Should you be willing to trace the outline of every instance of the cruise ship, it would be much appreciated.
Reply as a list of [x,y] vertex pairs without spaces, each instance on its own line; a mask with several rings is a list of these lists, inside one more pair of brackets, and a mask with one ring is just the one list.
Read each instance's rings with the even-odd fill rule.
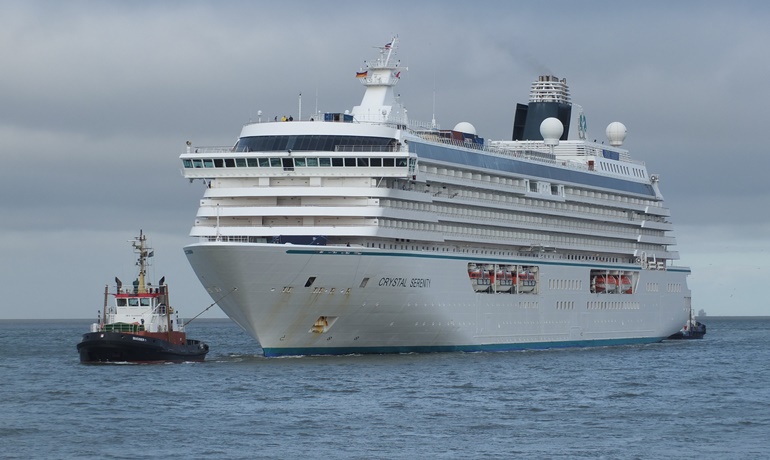
[[691,293],[686,284],[691,269],[677,265],[672,221],[659,187],[659,178],[622,148],[627,128],[620,122],[611,123],[606,130],[607,140],[587,141],[585,116],[579,105],[573,105],[566,80],[545,74],[532,84],[529,103],[515,106],[511,140],[492,141],[482,138],[471,123],[459,121],[453,129],[441,129],[434,123],[413,123],[394,90],[406,70],[397,59],[395,38],[353,75],[365,88],[362,101],[351,110],[246,123],[235,145],[209,148],[189,143],[181,158],[184,178],[204,183],[204,191],[185,254],[203,286],[226,314],[259,342],[266,356],[463,351],[467,352],[640,344],[660,341],[679,331],[691,311]]

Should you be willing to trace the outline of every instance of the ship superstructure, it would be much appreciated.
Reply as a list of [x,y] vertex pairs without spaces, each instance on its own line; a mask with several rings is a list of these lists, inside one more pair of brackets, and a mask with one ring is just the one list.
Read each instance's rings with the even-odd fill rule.
[[[199,240],[184,249],[194,270],[214,299],[232,291],[219,305],[223,311],[259,341],[267,355],[493,350],[640,343],[662,340],[680,329],[690,310],[689,268],[676,266],[672,223],[658,186],[659,180],[622,148],[626,127],[616,122],[607,127],[609,145],[585,140],[566,140],[572,106],[566,80],[542,75],[533,85],[529,106],[518,105],[512,141],[488,141],[479,136],[472,124],[463,121],[450,130],[411,122],[393,90],[405,70],[395,58],[396,39],[379,49],[379,56],[355,74],[366,88],[362,103],[349,112],[317,114],[304,120],[246,124],[235,146],[220,148],[190,146],[182,156],[184,177],[207,184],[191,234]],[[578,122],[584,134],[584,118],[581,110]]]

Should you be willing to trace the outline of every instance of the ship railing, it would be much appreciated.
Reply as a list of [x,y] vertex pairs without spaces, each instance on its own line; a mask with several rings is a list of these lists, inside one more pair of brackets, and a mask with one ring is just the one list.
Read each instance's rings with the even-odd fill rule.
[[[116,287],[114,293],[119,294],[136,295],[140,294],[138,286],[129,285],[129,286],[122,285],[121,287]],[[148,294],[152,295],[156,294],[160,294],[160,287],[158,286],[148,285],[145,289],[141,294]]]
[[[334,151],[339,152],[395,152],[400,151],[400,147],[396,145],[336,145]],[[234,153],[233,147],[195,147],[190,153],[216,154],[229,153]],[[273,151],[249,152],[252,153],[265,153],[280,152],[284,153],[286,151],[280,150]],[[236,152],[240,154],[245,152]]]
[[384,145],[336,145],[334,151],[337,152],[396,152],[401,150],[398,146]]
[[222,153],[229,153],[233,152],[233,146],[196,146],[192,149],[188,149],[187,153],[206,153],[210,154],[215,153],[219,154]]
[[538,161],[555,165],[568,167],[573,169],[588,170],[588,166],[582,163],[560,160],[554,155],[547,152],[543,152],[536,149],[537,145],[533,142],[531,146],[524,144],[519,148],[513,149],[496,147],[448,138],[442,137],[433,132],[414,132],[422,139],[432,142],[475,150],[479,150],[490,153],[504,156]]

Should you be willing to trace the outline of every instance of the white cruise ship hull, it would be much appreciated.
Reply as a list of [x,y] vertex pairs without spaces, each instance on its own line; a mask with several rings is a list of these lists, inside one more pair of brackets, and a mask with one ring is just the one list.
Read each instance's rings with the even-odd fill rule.
[[[649,269],[636,265],[540,258],[518,258],[419,251],[400,251],[357,247],[284,245],[255,243],[207,242],[188,245],[184,250],[196,274],[223,311],[260,343],[266,356],[329,354],[466,351],[498,351],[543,348],[599,346],[657,342],[678,331],[688,318],[690,294],[685,281],[690,269],[670,267],[666,270]],[[469,278],[469,265],[477,263],[537,267],[537,293],[508,291],[478,292]],[[633,291],[622,294],[594,293],[585,288],[593,270],[633,272]]]

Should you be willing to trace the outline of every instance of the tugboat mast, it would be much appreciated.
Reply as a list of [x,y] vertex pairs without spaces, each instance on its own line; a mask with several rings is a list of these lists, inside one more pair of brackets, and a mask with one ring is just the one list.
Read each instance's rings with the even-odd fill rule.
[[140,229],[140,234],[132,243],[133,248],[139,253],[139,258],[137,264],[140,267],[138,280],[137,293],[143,294],[147,293],[145,280],[146,276],[146,260],[149,255],[145,246],[146,237]]

